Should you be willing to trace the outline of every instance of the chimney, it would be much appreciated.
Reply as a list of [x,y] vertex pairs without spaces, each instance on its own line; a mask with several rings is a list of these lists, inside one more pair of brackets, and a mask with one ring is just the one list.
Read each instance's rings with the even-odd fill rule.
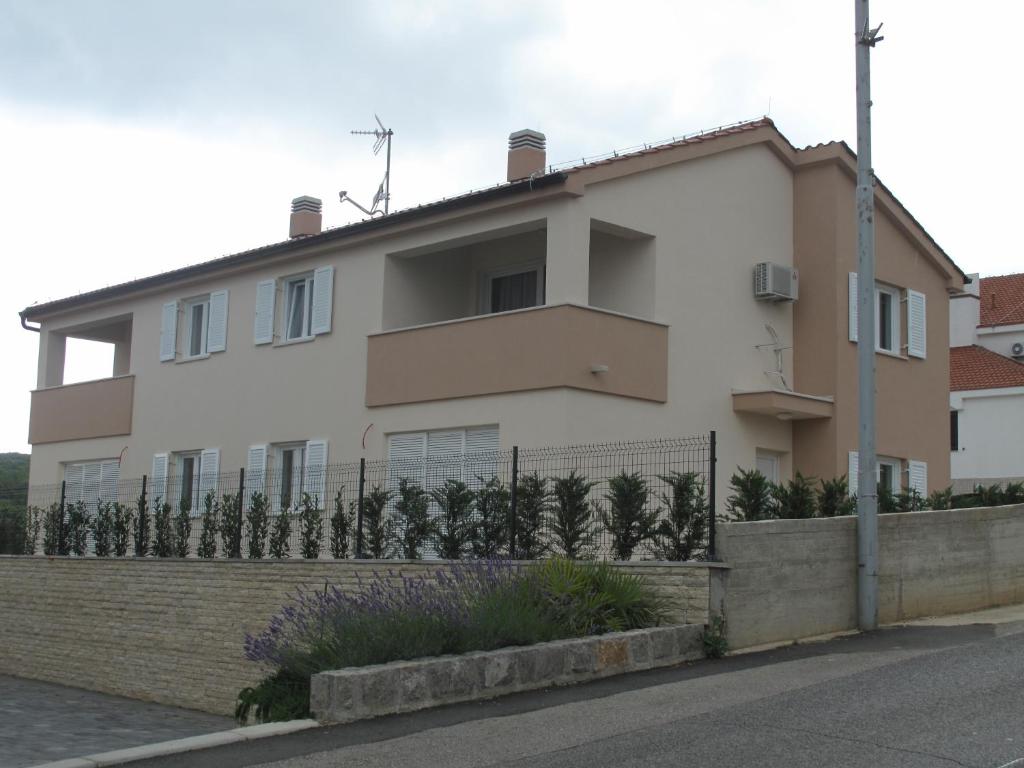
[[320,234],[322,229],[322,200],[309,196],[301,196],[292,200],[292,207],[290,220],[289,235],[292,239],[305,236]]
[[543,173],[546,165],[546,138],[544,134],[533,130],[525,129],[511,133],[509,137],[508,168],[507,178],[510,182],[528,178]]

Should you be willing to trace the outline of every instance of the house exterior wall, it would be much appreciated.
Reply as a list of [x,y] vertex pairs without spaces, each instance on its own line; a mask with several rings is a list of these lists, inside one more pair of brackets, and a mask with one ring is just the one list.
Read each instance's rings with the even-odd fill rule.
[[[796,178],[795,262],[800,271],[801,291],[795,309],[795,389],[806,394],[835,396],[834,419],[800,422],[794,426],[795,460],[804,473],[826,478],[848,474],[848,453],[858,448],[857,344],[849,341],[848,274],[858,270],[856,247],[855,182],[839,165],[821,164],[799,169]],[[883,206],[876,207],[876,282],[924,293],[927,298],[927,354],[924,360],[906,356],[907,330],[905,301],[900,304],[901,355],[876,353],[877,453],[904,460],[927,461],[929,490],[947,487],[949,482],[948,429],[948,386],[949,290],[961,287],[931,263]]]
[[958,492],[968,492],[978,483],[987,485],[1024,479],[1024,441],[1020,440],[1024,433],[1024,387],[952,392],[951,405],[959,412],[958,421],[959,449],[951,452],[952,478]]

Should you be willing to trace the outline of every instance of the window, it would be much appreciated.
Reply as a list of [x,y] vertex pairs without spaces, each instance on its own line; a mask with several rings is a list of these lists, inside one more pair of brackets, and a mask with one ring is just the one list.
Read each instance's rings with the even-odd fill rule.
[[481,477],[485,481],[499,472],[500,468],[495,454],[499,449],[499,434],[497,425],[489,426],[392,434],[388,436],[389,490],[395,490],[403,477],[413,480],[428,489],[439,487],[448,479],[461,480],[471,487],[479,487]]
[[497,313],[538,306],[544,303],[544,267],[540,264],[516,266],[488,273],[485,277],[482,289],[482,312],[487,313]]
[[[906,304],[907,341],[905,349],[908,358],[926,359],[927,337],[927,327],[926,294],[907,288],[905,293],[899,288],[876,283],[875,290],[875,351],[898,355],[903,352],[901,323],[902,305]],[[851,342],[858,342],[858,274],[851,271],[849,275],[848,316],[848,337]]]
[[277,510],[286,510],[300,505],[303,486],[305,443],[275,445],[277,475],[278,479],[277,486],[272,493],[275,504]]
[[766,479],[773,483],[779,483],[779,455],[774,453],[758,449],[756,452],[756,468]]
[[185,357],[199,357],[208,354],[208,330],[209,310],[210,304],[209,295],[201,298],[193,299],[185,303],[185,318],[187,324]]
[[[202,358],[212,353],[226,351],[228,304],[228,290],[220,290],[181,302],[175,301],[165,303],[162,308],[159,353],[160,362],[177,360],[179,352],[184,360]],[[179,314],[183,323],[183,336],[179,331]]]
[[896,495],[902,490],[901,475],[902,464],[900,460],[886,457],[879,456],[877,460],[878,464],[878,482],[879,486],[889,489]]
[[302,276],[286,280],[285,340],[303,339],[311,337],[311,324],[313,312],[313,274]]
[[876,314],[876,350],[898,354],[900,350],[900,325],[899,318],[900,290],[876,284],[875,296]]
[[201,474],[201,452],[190,452],[175,454],[176,483],[173,490],[176,491],[179,505],[185,505],[185,508],[194,512],[200,511],[199,479]]
[[112,502],[117,500],[120,465],[118,458],[108,460],[72,463],[64,465],[65,499],[69,504],[83,501],[95,511],[94,505],[100,501]]
[[953,409],[950,413],[950,451],[959,451],[959,412]]

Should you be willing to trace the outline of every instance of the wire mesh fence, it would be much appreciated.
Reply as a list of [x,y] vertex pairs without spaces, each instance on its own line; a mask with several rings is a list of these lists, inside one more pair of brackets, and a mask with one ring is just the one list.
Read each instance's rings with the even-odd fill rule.
[[693,437],[444,455],[412,459],[372,460],[322,466],[279,466],[211,475],[174,468],[155,483],[148,477],[89,483],[37,485],[11,491],[11,504],[21,512],[22,542],[7,545],[7,551],[44,552],[49,555],[286,558],[434,558],[507,557],[531,559],[552,555],[607,559],[715,559],[715,432]]

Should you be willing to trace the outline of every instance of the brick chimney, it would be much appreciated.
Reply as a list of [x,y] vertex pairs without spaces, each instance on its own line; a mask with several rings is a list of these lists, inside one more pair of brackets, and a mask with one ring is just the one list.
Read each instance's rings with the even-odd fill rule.
[[546,165],[546,138],[544,134],[533,130],[525,129],[511,133],[509,137],[508,168],[507,179],[511,182],[542,174]]
[[309,196],[301,196],[292,200],[292,206],[290,220],[289,237],[293,239],[304,236],[320,234],[322,229],[322,200]]

